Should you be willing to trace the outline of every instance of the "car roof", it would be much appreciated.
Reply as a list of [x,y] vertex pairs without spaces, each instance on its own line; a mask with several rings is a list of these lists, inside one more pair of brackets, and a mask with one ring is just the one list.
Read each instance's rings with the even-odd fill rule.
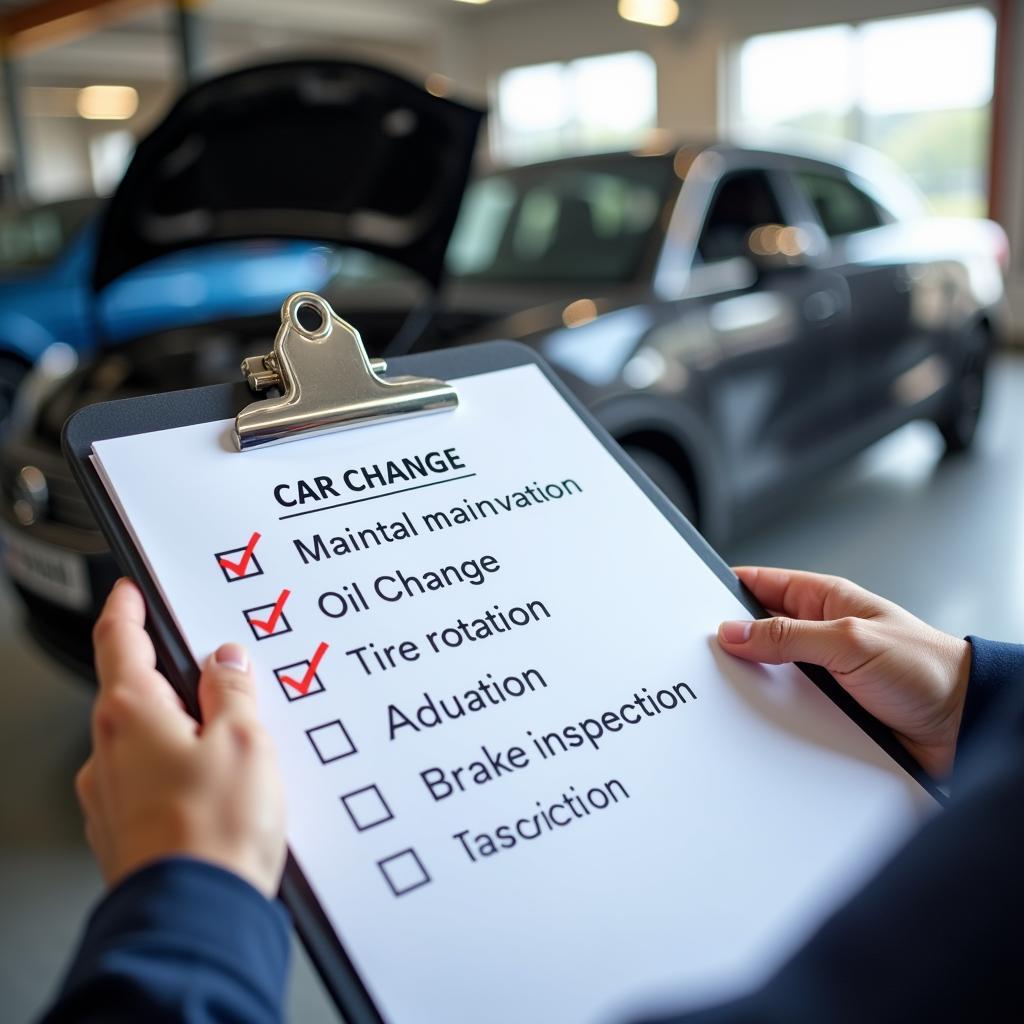
[[845,175],[870,192],[890,211],[900,217],[918,216],[926,209],[926,201],[908,176],[883,154],[864,146],[839,140],[810,140],[794,137],[784,144],[761,145],[755,138],[748,142],[735,138],[714,138],[679,140],[668,146],[662,144],[655,151],[643,148],[571,155],[548,160],[492,168],[488,173],[534,175],[553,168],[577,166],[601,167],[628,158],[672,161],[681,177],[696,157],[705,152],[713,152],[722,159],[719,173],[756,167],[803,170]]

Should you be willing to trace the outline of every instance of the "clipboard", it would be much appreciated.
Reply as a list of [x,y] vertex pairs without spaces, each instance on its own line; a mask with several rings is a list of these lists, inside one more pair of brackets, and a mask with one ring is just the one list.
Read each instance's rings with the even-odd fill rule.
[[[91,460],[94,442],[235,418],[239,451],[234,457],[245,461],[248,449],[285,442],[301,444],[304,437],[384,420],[446,411],[457,403],[457,393],[446,380],[534,365],[576,415],[717,579],[756,618],[767,614],[692,525],[667,500],[540,357],[521,343],[494,341],[395,359],[390,365],[368,359],[357,332],[338,318],[320,297],[302,292],[287,299],[282,310],[282,325],[272,354],[243,363],[245,382],[108,402],[84,408],[68,419],[62,438],[65,456],[122,570],[139,584],[149,608],[149,627],[161,664],[189,711],[198,718],[196,691],[199,671],[154,579]],[[348,1021],[379,1024],[385,1020],[294,858],[289,854],[280,893],[293,918],[295,927],[330,994]],[[945,797],[887,728],[865,712],[823,668],[802,664],[798,667],[829,699],[941,805]],[[331,376],[322,358],[330,345],[345,372]],[[320,322],[302,326],[301,312],[311,305],[320,315]],[[310,363],[295,345],[296,333],[315,351]],[[270,390],[273,397],[254,401],[254,391]]]

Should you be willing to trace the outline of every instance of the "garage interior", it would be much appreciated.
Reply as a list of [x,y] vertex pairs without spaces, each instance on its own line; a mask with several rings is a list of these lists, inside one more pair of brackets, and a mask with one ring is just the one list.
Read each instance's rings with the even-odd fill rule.
[[[785,131],[795,123],[806,130],[890,149],[942,215],[991,218],[1006,232],[1007,327],[989,367],[983,415],[970,451],[948,456],[932,423],[912,422],[829,470],[719,545],[729,564],[781,565],[847,576],[951,634],[1018,640],[1024,620],[1024,471],[1018,443],[1024,428],[1024,8],[1017,0],[968,5],[930,0],[717,0],[489,0],[180,0],[179,5],[145,0],[2,0],[3,69],[0,168],[6,204],[51,202],[112,192],[138,139],[157,123],[184,85],[233,68],[292,57],[342,57],[393,68],[431,91],[490,109],[478,146],[477,167],[492,168],[579,153]],[[84,838],[72,779],[88,753],[92,685],[42,650],[24,626],[24,607],[5,576],[0,586],[0,650],[5,668],[0,696],[0,876],[4,897],[0,963],[5,1020],[32,1020],[50,999],[102,883]],[[913,78],[938,81],[934,66],[887,65],[882,28],[940,16],[968,16],[952,50],[937,51],[963,78],[964,99],[950,98],[947,123],[907,117],[944,111]],[[337,1017],[301,947],[295,943],[288,1019],[319,1022]],[[850,44],[850,53],[878,52],[855,73],[861,93],[851,98],[847,83],[826,81],[826,47]],[[883,97],[907,86],[900,131],[886,128]],[[117,113],[90,115],[85,89],[118,86],[99,101],[128,104]],[[935,169],[947,151],[934,140],[945,130],[958,141],[947,174]],[[538,111],[536,97],[558,92],[558,112]],[[778,77],[769,90],[762,76],[773,60]],[[584,100],[599,93],[600,118]],[[806,95],[825,97],[814,110]]]

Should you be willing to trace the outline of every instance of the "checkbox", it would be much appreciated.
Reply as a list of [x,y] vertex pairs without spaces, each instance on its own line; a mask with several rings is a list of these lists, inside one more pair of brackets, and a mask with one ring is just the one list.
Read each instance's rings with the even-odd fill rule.
[[283,589],[276,602],[242,610],[243,614],[255,639],[259,641],[283,635],[292,631],[290,624],[284,612],[284,606],[290,596],[290,590]]
[[314,665],[308,659],[273,669],[276,678],[286,698],[291,702],[323,692],[325,687]]
[[394,816],[383,795],[375,784],[343,795],[340,799],[357,831],[364,831],[393,819]]
[[376,862],[395,897],[399,897],[430,882],[431,878],[414,850],[409,848]]
[[227,582],[235,582],[263,575],[263,569],[255,553],[255,548],[260,538],[260,533],[254,532],[244,546],[214,553],[214,557],[224,577]]
[[340,720],[335,720],[305,731],[321,763],[328,764],[358,752],[345,727]]

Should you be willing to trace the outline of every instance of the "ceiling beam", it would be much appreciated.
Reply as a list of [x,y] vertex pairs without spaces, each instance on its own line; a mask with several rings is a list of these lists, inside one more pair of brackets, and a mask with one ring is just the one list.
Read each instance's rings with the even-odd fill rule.
[[0,14],[0,41],[6,54],[21,54],[56,46],[93,33],[153,7],[162,6],[166,0],[38,0],[38,2]]

